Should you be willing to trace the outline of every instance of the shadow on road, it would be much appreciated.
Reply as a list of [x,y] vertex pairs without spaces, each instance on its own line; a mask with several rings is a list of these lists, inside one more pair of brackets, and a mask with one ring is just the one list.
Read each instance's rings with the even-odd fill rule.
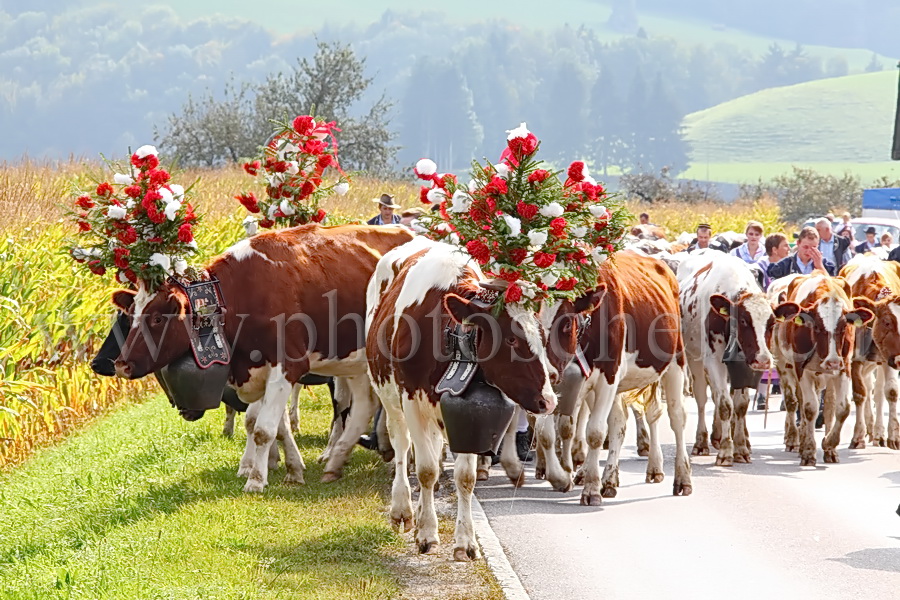
[[900,573],[900,548],[872,548],[851,552],[841,558],[832,558],[828,560],[845,564],[851,567],[858,569],[873,570]]

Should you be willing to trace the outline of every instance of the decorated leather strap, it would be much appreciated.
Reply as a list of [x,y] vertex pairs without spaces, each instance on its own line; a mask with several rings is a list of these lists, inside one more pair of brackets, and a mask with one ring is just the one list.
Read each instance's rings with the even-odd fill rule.
[[196,363],[202,370],[214,364],[230,364],[230,349],[224,330],[224,315],[225,303],[217,279],[183,283],[175,279],[170,279],[184,291],[189,301],[189,312],[191,316],[191,325],[188,330],[192,350]]
[[475,348],[477,330],[473,328],[466,330],[460,324],[445,328],[445,346],[451,356],[447,369],[435,387],[435,392],[440,393],[447,392],[455,396],[462,395],[469,386],[478,370]]

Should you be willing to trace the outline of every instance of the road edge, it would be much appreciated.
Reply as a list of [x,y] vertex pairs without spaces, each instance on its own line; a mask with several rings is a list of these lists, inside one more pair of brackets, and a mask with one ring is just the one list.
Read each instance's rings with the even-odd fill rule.
[[472,500],[472,515],[476,536],[487,564],[499,583],[507,600],[531,600],[518,576],[512,567],[505,552],[502,547],[498,538],[491,526],[484,510],[477,497],[473,493]]

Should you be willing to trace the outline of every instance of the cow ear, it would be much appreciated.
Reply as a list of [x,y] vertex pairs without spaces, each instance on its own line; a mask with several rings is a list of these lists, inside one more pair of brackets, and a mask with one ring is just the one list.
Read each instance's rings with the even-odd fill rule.
[[849,299],[852,295],[852,290],[850,285],[846,279],[842,277],[838,276],[833,278],[834,282],[841,286]]
[[605,283],[600,283],[598,287],[575,300],[574,304],[574,308],[577,313],[587,314],[596,310],[603,301],[607,293],[607,288]]
[[136,292],[131,290],[117,290],[112,295],[112,302],[117,308],[123,312],[127,312],[133,304]]
[[776,307],[773,311],[776,321],[780,322],[794,317],[798,315],[800,311],[800,306],[794,302],[784,302]]
[[851,312],[847,313],[846,318],[849,323],[851,323],[856,327],[861,327],[863,326],[874,318],[873,312],[867,308],[858,308]]
[[476,306],[470,301],[454,293],[448,293],[444,298],[443,302],[446,311],[450,315],[454,322],[461,324],[483,310]]
[[786,298],[793,297],[793,293],[796,288],[806,280],[809,279],[810,275],[800,275],[793,278],[788,284]]
[[875,303],[870,298],[863,296],[859,296],[852,298],[852,300],[854,309],[863,308],[873,311],[875,310]]
[[732,302],[726,297],[720,294],[715,294],[710,297],[710,304],[713,310],[713,313],[724,319],[726,319],[730,317],[732,309]]

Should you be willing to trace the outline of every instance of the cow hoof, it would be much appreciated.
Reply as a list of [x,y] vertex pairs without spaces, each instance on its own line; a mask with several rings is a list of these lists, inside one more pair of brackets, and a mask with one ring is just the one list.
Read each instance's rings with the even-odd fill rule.
[[708,446],[703,447],[695,444],[692,450],[692,455],[697,456],[708,456],[710,452]]
[[712,438],[710,442],[712,447],[717,450],[720,448],[720,444],[721,440],[713,438]]
[[584,463],[586,458],[586,454],[582,451],[577,451],[579,452],[574,452],[572,457],[573,463],[576,469]]
[[578,469],[573,478],[574,485],[583,485],[584,481],[584,469]]
[[615,498],[617,495],[617,488],[612,486],[604,486],[601,491],[601,496],[604,498]]
[[692,494],[692,484],[684,484],[676,483],[673,487],[673,495],[678,496],[688,496]]
[[799,450],[799,446],[797,445],[791,445],[789,444],[785,446],[785,452],[791,452],[791,453],[800,451]]
[[824,463],[840,463],[839,459],[838,454],[836,449],[829,450],[824,450]]
[[637,452],[639,456],[644,457],[650,456],[649,455],[649,447],[645,447],[643,446],[638,448]]
[[406,509],[408,510],[402,511],[398,514],[392,514],[390,518],[391,520],[391,525],[397,530],[402,533],[406,533],[412,529],[414,525],[414,520],[412,514],[411,509]]
[[816,460],[815,456],[811,456],[813,457],[801,457],[800,464],[800,466],[810,466],[815,467],[816,465]]
[[539,467],[535,467],[535,479],[542,480],[546,479],[546,474],[544,468]]
[[321,478],[321,483],[330,483],[334,482],[338,480],[342,477],[342,472],[325,472]]
[[489,474],[488,470],[482,469],[478,469],[476,475],[476,481],[485,481],[489,479]]
[[461,547],[454,548],[454,560],[458,562],[467,562],[478,558],[478,550],[473,544],[465,548]]
[[749,453],[738,453],[734,455],[733,462],[739,463],[748,464],[752,462]]
[[385,451],[381,453],[382,460],[386,463],[392,463],[395,457],[395,453],[393,449]]
[[884,447],[886,446],[886,442],[885,438],[881,437],[880,438],[876,437],[877,438],[873,438],[872,442],[874,446],[880,447]]
[[244,486],[243,491],[247,493],[261,493],[265,490],[266,482],[261,481],[257,479],[250,478]]
[[519,488],[525,484],[525,473],[524,469],[519,472],[518,476],[508,475],[510,481],[514,487]]
[[584,506],[600,506],[602,502],[601,496],[595,493],[582,493],[580,500],[580,504]]
[[317,463],[325,463],[329,460],[330,456],[331,455],[327,452],[323,452],[316,460]]
[[562,492],[568,492],[572,490],[574,486],[572,478],[568,473],[562,477],[555,480],[548,480],[551,484],[554,490]]
[[247,466],[241,465],[237,472],[237,477],[244,478],[248,478],[252,471],[252,466]]
[[866,443],[865,439],[856,439],[851,441],[849,445],[849,449],[863,449],[866,447]]
[[418,541],[418,549],[420,554],[427,554],[434,553],[437,549],[438,542],[433,540],[429,541]]
[[283,479],[281,483],[288,485],[301,485],[305,484],[304,474],[302,473],[287,473]]
[[733,457],[721,456],[717,456],[715,464],[717,466],[732,467],[734,461]]
[[646,473],[645,483],[659,483],[663,482],[664,478],[664,473],[660,472],[654,473]]
[[900,450],[900,439],[888,439],[887,443],[887,447],[890,449],[895,450]]

